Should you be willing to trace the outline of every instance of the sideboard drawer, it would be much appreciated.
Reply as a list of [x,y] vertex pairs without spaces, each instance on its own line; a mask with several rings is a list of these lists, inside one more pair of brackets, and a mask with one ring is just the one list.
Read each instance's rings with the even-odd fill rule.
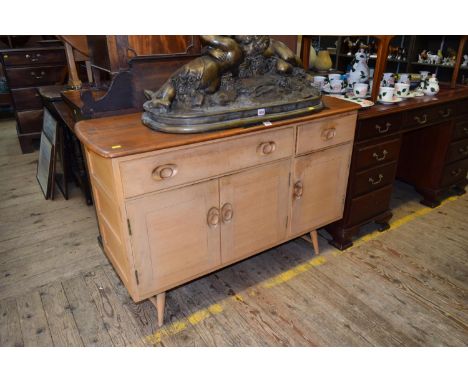
[[453,133],[452,138],[453,141],[461,139],[468,138],[468,119],[461,119],[463,120],[458,120],[455,124]]
[[63,82],[65,75],[67,69],[63,66],[43,66],[39,67],[9,68],[6,69],[10,88],[20,88],[34,86],[38,86],[58,84]]
[[33,133],[42,131],[43,117],[43,110],[42,109],[38,110],[34,110],[17,112],[17,117],[19,129],[20,133]]
[[445,167],[442,175],[441,182],[442,187],[451,185],[463,180],[466,179],[468,170],[468,158],[463,160],[455,162],[446,166]]
[[377,118],[373,118],[365,120],[360,121],[358,128],[357,140],[360,141],[376,137],[388,135],[399,131],[403,120],[401,112],[392,114]]
[[409,111],[405,113],[404,122],[405,126],[424,126],[436,122],[440,120],[439,115],[435,107],[425,108]]
[[131,197],[163,189],[204,179],[256,165],[292,156],[294,149],[294,129],[289,127],[284,129],[271,132],[265,132],[207,144],[175,150],[122,162],[120,164],[123,188],[125,197]]
[[12,89],[12,97],[14,101],[16,111],[28,110],[35,109],[42,109],[43,106],[41,98],[36,88],[28,88],[24,89]]
[[30,51],[32,50],[25,51],[7,52],[3,54],[3,59],[6,66],[33,65],[49,64],[60,63],[65,63],[66,58],[64,49],[55,49],[53,50],[44,50]]
[[388,185],[393,183],[395,176],[397,164],[395,162],[377,167],[354,174],[354,180],[352,190],[352,195],[353,197],[361,195],[366,193],[371,192]]
[[447,149],[446,162],[448,163],[463,159],[468,156],[468,139],[463,139],[465,140],[458,141],[450,144],[448,150]]
[[318,121],[298,125],[297,148],[297,153],[300,154],[319,150],[328,147],[352,141],[354,136],[357,114],[354,114],[341,117],[333,117]]
[[390,199],[391,197],[392,185],[388,185],[388,186],[356,198],[353,198],[350,203],[349,214],[349,225],[355,225],[365,221],[385,211],[389,208]]
[[398,158],[401,143],[401,139],[400,138],[373,145],[357,148],[355,154],[356,165],[355,166],[356,170],[361,170],[386,163],[392,162]]

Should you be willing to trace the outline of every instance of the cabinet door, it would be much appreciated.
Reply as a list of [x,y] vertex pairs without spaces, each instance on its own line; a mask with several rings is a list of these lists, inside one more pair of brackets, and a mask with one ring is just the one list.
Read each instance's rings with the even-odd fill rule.
[[132,248],[135,265],[138,275],[140,294],[146,296],[151,292],[164,290],[205,273],[220,264],[220,230],[219,211],[219,196],[218,179],[179,189],[164,192],[139,198],[126,203],[127,215],[130,223]]
[[284,239],[285,240],[289,201],[288,195],[289,185],[290,159],[275,163],[222,178],[220,182],[221,230],[221,247],[222,263],[228,263],[246,257],[273,245]]
[[292,192],[293,203],[292,208],[291,235],[298,235],[327,224],[342,217],[347,184],[352,147],[352,143],[340,146],[295,159]]

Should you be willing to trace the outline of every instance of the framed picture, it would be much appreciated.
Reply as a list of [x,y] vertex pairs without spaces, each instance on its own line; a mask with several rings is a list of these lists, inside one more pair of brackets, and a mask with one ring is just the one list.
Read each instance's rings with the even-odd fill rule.
[[52,162],[53,154],[53,146],[43,131],[41,137],[39,154],[36,177],[43,193],[45,198],[48,199],[50,196],[51,190],[53,166],[52,167],[53,161]]

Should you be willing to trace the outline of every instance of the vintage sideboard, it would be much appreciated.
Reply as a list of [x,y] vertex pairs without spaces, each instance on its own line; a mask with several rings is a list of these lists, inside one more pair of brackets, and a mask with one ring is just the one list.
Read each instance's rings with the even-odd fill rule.
[[75,132],[85,147],[103,248],[135,302],[150,298],[157,307],[159,325],[163,324],[165,291],[299,236],[310,232],[317,252],[316,229],[342,218],[358,108],[356,104],[324,96],[325,109],[314,114],[264,125],[198,134],[182,135],[154,132],[141,124],[141,113],[82,121],[76,123]]
[[392,217],[390,202],[393,183],[396,177],[410,184],[423,196],[422,203],[431,207],[439,205],[445,191],[453,187],[457,193],[464,193],[467,182],[468,160],[468,87],[460,86],[454,89],[444,88],[434,97],[420,97],[406,100],[396,105],[376,105],[368,109],[359,111],[345,206],[343,218],[327,226],[327,230],[332,236],[331,244],[342,250],[352,246],[352,238],[364,224],[374,221],[380,226],[379,231],[389,228],[388,220]]

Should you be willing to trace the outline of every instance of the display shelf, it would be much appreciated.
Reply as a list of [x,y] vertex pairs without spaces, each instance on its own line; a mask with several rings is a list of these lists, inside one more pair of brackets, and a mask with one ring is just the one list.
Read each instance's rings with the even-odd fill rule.
[[415,62],[411,62],[412,65],[418,65],[431,67],[444,68],[448,68],[452,69],[455,67],[452,65],[437,64],[425,63]]

